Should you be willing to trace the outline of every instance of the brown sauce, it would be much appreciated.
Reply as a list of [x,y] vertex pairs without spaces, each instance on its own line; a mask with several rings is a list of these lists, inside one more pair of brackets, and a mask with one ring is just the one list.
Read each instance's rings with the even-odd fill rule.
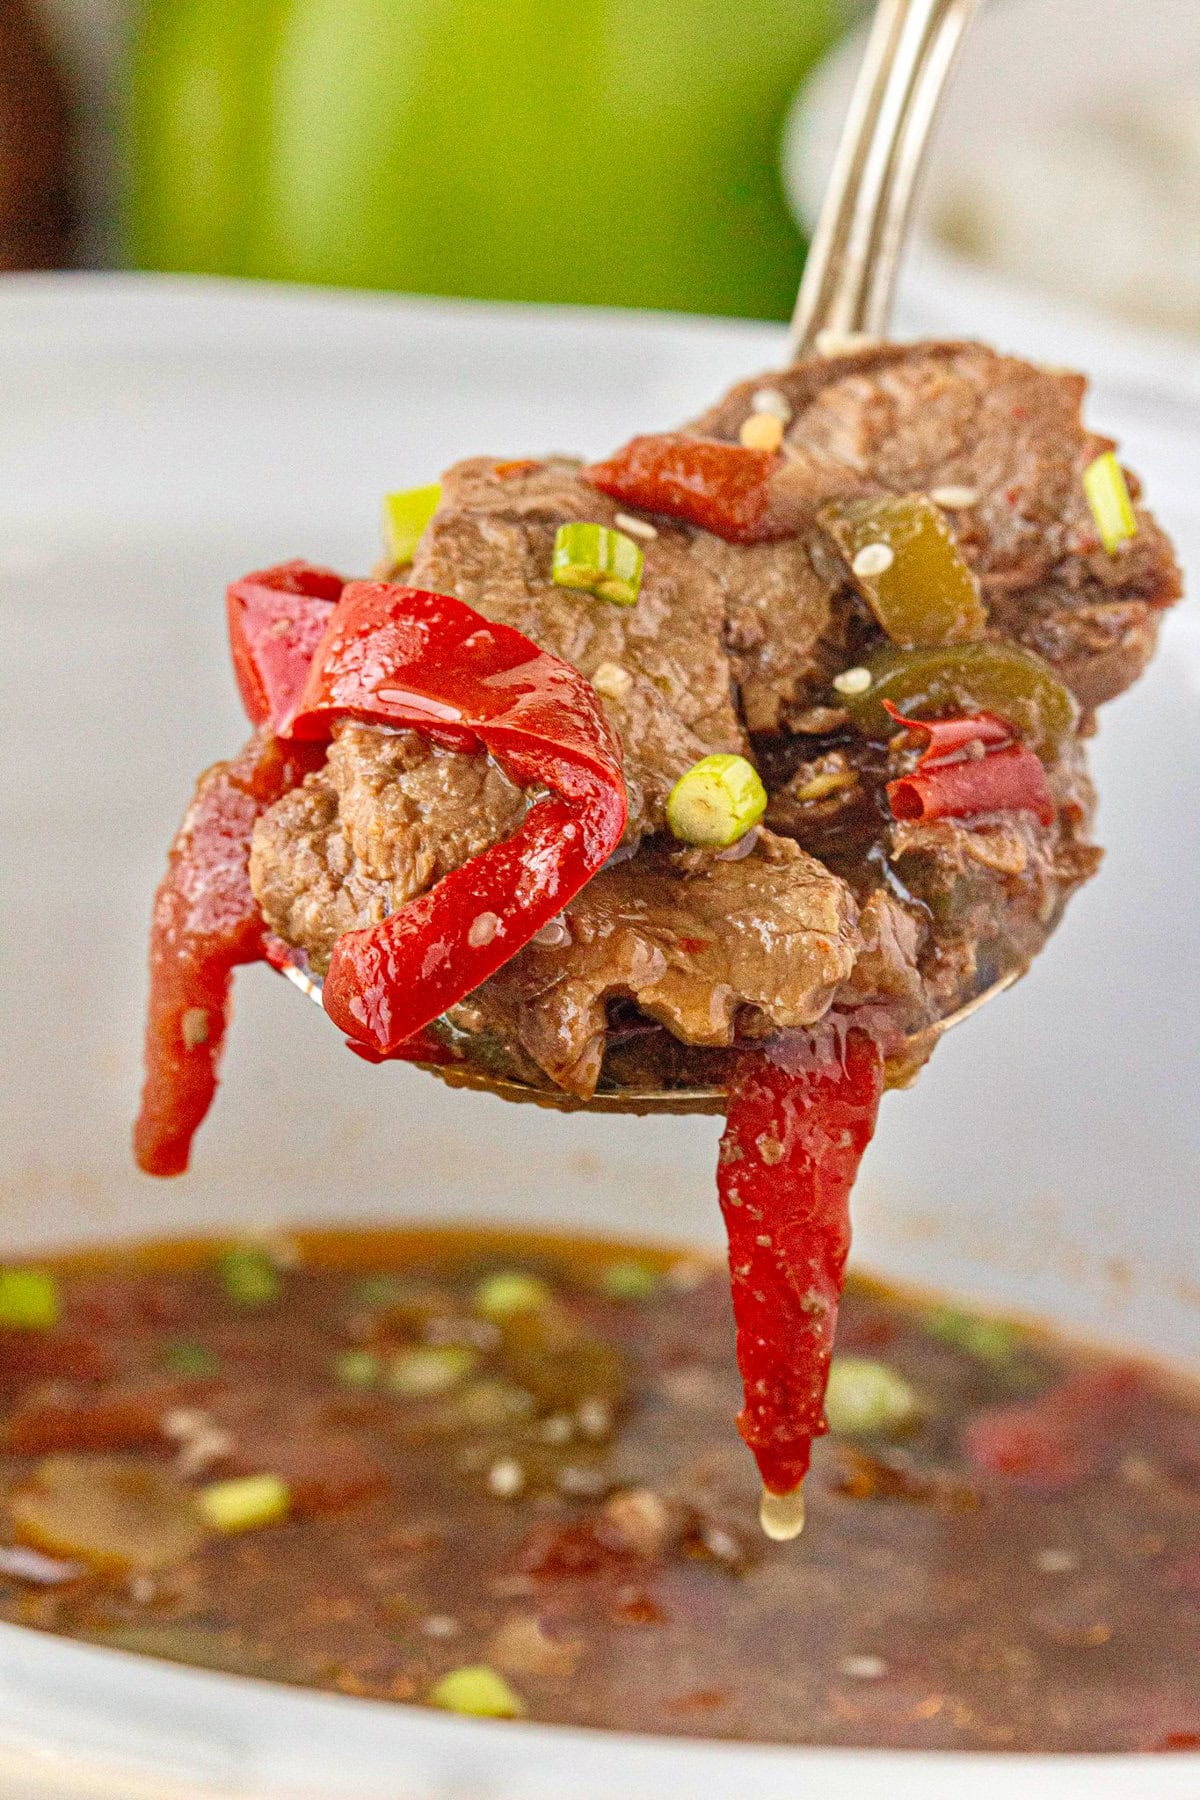
[[[802,1744],[1039,1751],[1175,1750],[1200,1746],[1200,1388],[1035,1332],[851,1280],[842,1311],[830,1433],[816,1448],[803,1538],[770,1545],[756,1526],[760,1484],[731,1426],[740,1401],[725,1270],[690,1254],[504,1234],[430,1231],[308,1234],[280,1254],[221,1258],[221,1245],[162,1246],[47,1264],[57,1322],[0,1330],[0,1618],[91,1642],[355,1695],[436,1703],[451,1671],[489,1669],[513,1708],[536,1720],[650,1732]],[[274,1475],[288,1515],[226,1534],[195,1511],[212,1483]],[[119,1553],[99,1556],[96,1509],[117,1480],[140,1497],[118,1521]]]

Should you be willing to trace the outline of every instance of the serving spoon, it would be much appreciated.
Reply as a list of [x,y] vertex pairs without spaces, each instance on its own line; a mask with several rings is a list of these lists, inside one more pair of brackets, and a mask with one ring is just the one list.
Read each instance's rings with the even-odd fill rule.
[[[941,99],[964,35],[981,0],[879,0],[822,211],[812,242],[792,322],[790,343],[793,359],[814,355],[833,356],[886,334],[918,180]],[[728,1096],[722,1087],[672,1088],[600,1087],[590,1099],[492,1075],[468,1063],[425,1066],[449,1083],[559,1110],[638,1114],[725,1113]],[[957,1009],[910,1037],[886,1065],[889,1086],[906,1085],[921,1067],[937,1039],[1020,979],[1029,963],[1020,961]],[[279,971],[321,1006],[321,981],[293,963],[282,963]]]

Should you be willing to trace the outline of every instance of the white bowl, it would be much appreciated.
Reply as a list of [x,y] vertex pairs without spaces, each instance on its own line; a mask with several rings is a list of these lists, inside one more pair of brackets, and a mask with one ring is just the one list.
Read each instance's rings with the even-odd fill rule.
[[[1044,361],[1086,367],[1113,387],[1166,400],[1200,397],[1200,339],[1138,329],[1014,280],[947,248],[928,227],[933,201],[962,162],[988,143],[1026,128],[1040,131],[1062,119],[1111,111],[1125,96],[1200,74],[1200,7],[1178,0],[988,0],[970,29],[935,138],[914,240],[902,279],[897,321],[904,335],[975,336]],[[817,216],[863,44],[859,34],[842,45],[815,71],[797,95],[784,136],[784,183],[797,216],[808,227]]]
[[[0,706],[5,943],[0,1170],[6,1248],[305,1220],[486,1217],[717,1243],[714,1121],[563,1118],[446,1090],[407,1068],[370,1069],[347,1054],[320,1014],[262,969],[242,976],[224,1088],[186,1179],[159,1185],[133,1172],[126,1144],[138,1082],[146,913],[167,843],[197,770],[244,734],[223,645],[221,590],[229,575],[295,553],[361,570],[374,558],[378,495],[472,451],[604,450],[632,431],[688,417],[734,376],[772,364],[783,348],[776,329],[651,317],[396,301],[148,279],[74,277],[0,281]],[[1096,754],[1111,861],[1028,982],[944,1046],[916,1093],[889,1098],[858,1201],[860,1254],[882,1270],[1051,1315],[1080,1330],[1200,1364],[1200,1276],[1195,1205],[1200,1182],[1200,950],[1193,922],[1200,806],[1200,621],[1192,608],[1172,618],[1155,671],[1108,715]],[[1190,1797],[1200,1792],[1200,1757],[1003,1758],[759,1749],[463,1721],[174,1667],[0,1627],[0,1792],[5,1800],[300,1795],[310,1800],[591,1800],[602,1795],[845,1800],[948,1800],[966,1785],[992,1798]],[[1200,412],[1150,415],[1113,393],[1097,409],[1129,442],[1186,553],[1200,555]]]

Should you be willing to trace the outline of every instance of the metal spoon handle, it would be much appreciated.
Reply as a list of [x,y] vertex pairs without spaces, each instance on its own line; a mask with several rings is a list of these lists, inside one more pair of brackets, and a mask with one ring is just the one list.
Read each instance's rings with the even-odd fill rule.
[[821,334],[842,337],[886,335],[917,180],[949,74],[979,0],[880,0],[805,270],[792,323],[792,349],[796,358],[818,351]]

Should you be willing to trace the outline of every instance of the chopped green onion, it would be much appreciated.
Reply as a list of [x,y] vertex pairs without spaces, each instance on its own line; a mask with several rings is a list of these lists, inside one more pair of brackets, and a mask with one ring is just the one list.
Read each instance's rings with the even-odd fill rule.
[[521,1271],[499,1271],[481,1281],[475,1291],[472,1302],[473,1310],[484,1317],[497,1321],[522,1313],[537,1311],[546,1306],[553,1298],[552,1290],[546,1282],[537,1276]]
[[396,1354],[390,1362],[387,1373],[387,1386],[394,1392],[409,1398],[433,1398],[447,1393],[461,1384],[474,1369],[478,1360],[475,1352],[462,1344],[408,1349]]
[[767,793],[754,766],[744,758],[730,753],[704,757],[678,780],[667,801],[667,822],[676,839],[686,844],[715,848],[729,848],[761,821],[767,805]]
[[237,1306],[252,1309],[269,1304],[278,1298],[281,1288],[280,1272],[269,1254],[259,1246],[250,1244],[231,1247],[219,1258],[218,1273],[221,1284],[228,1298]]
[[1001,1365],[1012,1360],[1022,1348],[1021,1335],[1017,1329],[1003,1320],[973,1315],[951,1307],[938,1307],[926,1313],[923,1323],[927,1332],[941,1343],[970,1355],[985,1363]]
[[607,1296],[616,1300],[635,1301],[648,1299],[659,1289],[661,1278],[657,1270],[645,1264],[629,1260],[610,1264],[603,1272],[600,1285]]
[[203,1377],[216,1375],[220,1368],[219,1358],[213,1352],[203,1345],[190,1340],[178,1339],[164,1344],[161,1355],[162,1366],[170,1372],[183,1376]]
[[384,501],[384,530],[385,548],[394,568],[403,568],[411,563],[422,535],[438,507],[441,497],[441,484],[436,483],[386,495]]
[[644,563],[643,550],[630,536],[595,523],[573,522],[560,527],[556,533],[552,567],[553,580],[557,585],[584,590],[615,604],[632,607],[638,599]]
[[382,1310],[399,1303],[411,1289],[400,1277],[390,1274],[378,1274],[364,1277],[354,1283],[351,1294],[354,1304],[368,1310]]
[[500,1673],[485,1665],[463,1667],[449,1672],[429,1692],[428,1701],[433,1706],[456,1713],[478,1717],[511,1718],[523,1717],[526,1711],[525,1703]]
[[1105,548],[1110,555],[1115,554],[1121,544],[1135,537],[1138,532],[1138,524],[1124,472],[1114,453],[1108,452],[1095,460],[1084,473],[1083,484],[1095,522]]
[[280,1522],[287,1517],[291,1509],[291,1491],[287,1483],[277,1476],[265,1474],[233,1478],[213,1483],[201,1488],[196,1496],[196,1503],[206,1524],[215,1531],[231,1534]]
[[373,1353],[363,1350],[346,1350],[333,1358],[332,1371],[335,1381],[341,1386],[353,1389],[362,1389],[374,1386],[380,1378],[381,1368],[379,1360]]
[[49,1330],[57,1325],[61,1316],[61,1297],[58,1283],[54,1276],[45,1271],[9,1268],[0,1270],[0,1327],[34,1330]]
[[825,1414],[830,1430],[836,1434],[884,1433],[899,1430],[914,1422],[921,1409],[915,1391],[901,1375],[883,1362],[850,1356],[834,1356],[831,1366],[825,1400]]

